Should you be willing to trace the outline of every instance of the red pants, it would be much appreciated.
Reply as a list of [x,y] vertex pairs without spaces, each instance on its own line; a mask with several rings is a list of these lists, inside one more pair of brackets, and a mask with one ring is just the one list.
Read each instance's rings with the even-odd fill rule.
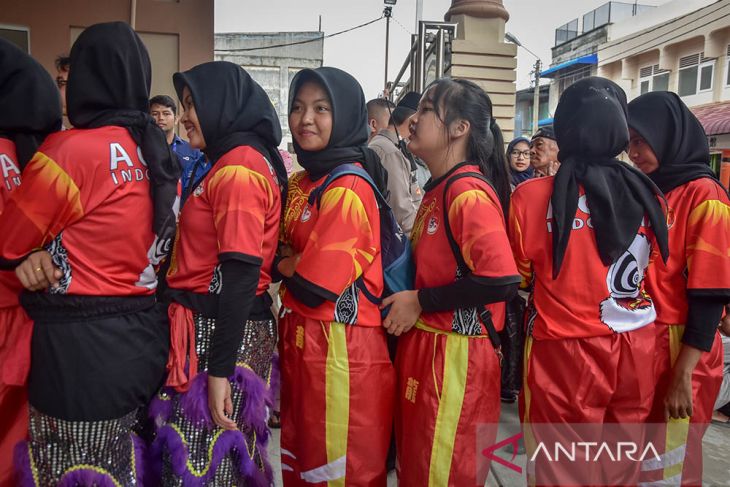
[[392,431],[395,385],[394,369],[389,359],[384,329],[320,322],[289,312],[280,321],[281,415],[281,459],[284,486],[334,486],[386,486],[386,458]]
[[[481,458],[477,466],[477,426],[498,423],[500,414],[500,366],[495,352],[488,337],[472,337],[426,329],[420,323],[399,339],[396,362],[398,380],[396,419],[396,438],[399,486],[449,486],[468,487],[484,484],[490,462]],[[486,427],[486,436],[478,439],[487,445],[495,443],[496,429]]]
[[[661,448],[661,461],[645,465],[646,472],[642,480],[649,482],[665,480],[670,481],[672,485],[702,485],[702,439],[711,420],[715,402],[722,382],[723,362],[723,349],[720,335],[716,333],[711,352],[703,353],[692,375],[693,401],[693,413],[690,419],[672,419],[661,428],[656,442]],[[656,394],[649,421],[653,423],[665,423],[664,402],[670,384],[672,368],[682,346],[683,325],[657,325],[657,349],[655,367]]]
[[13,476],[13,450],[16,444],[26,438],[28,427],[28,410],[27,393],[25,385],[30,365],[30,344],[32,333],[32,322],[20,306],[0,309],[0,487],[8,487],[16,485],[12,480]]
[[[563,436],[580,435],[567,425],[590,423],[598,436],[603,435],[603,423],[611,423],[610,432],[615,433],[619,423],[633,424],[633,430],[626,435],[639,433],[650,412],[654,395],[654,376],[652,368],[655,350],[655,325],[649,325],[634,331],[597,337],[571,339],[539,340],[528,338],[525,350],[525,385],[521,399],[521,405],[528,459],[532,458],[537,445],[545,441],[546,431]],[[584,472],[571,472],[559,469],[564,467],[544,461],[528,465],[528,481],[533,485],[566,485],[573,474],[580,476]],[[610,479],[613,472],[595,472],[597,483],[603,485],[621,483],[619,479]],[[615,472],[622,477],[638,479],[639,463],[634,463],[632,472]],[[551,426],[541,426],[537,423],[547,423]]]

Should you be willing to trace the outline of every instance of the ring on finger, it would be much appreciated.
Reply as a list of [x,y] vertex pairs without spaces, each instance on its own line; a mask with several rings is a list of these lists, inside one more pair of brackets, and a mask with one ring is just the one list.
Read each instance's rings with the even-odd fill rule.
[[35,272],[41,272],[42,270],[42,268],[41,267],[37,267],[36,269],[35,267]]

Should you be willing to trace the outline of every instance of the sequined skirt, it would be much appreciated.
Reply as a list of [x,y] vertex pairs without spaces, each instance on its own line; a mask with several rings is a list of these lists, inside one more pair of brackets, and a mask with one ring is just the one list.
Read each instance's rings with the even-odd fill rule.
[[238,430],[226,431],[216,426],[210,416],[207,397],[207,369],[211,342],[216,320],[194,313],[197,353],[199,361],[199,371],[187,392],[179,393],[170,388],[163,388],[150,405],[150,414],[155,420],[157,426],[155,439],[150,450],[150,467],[154,485],[173,486],[240,486],[244,485],[267,486],[272,484],[272,472],[266,452],[269,436],[267,423],[268,409],[271,405],[270,381],[272,356],[276,345],[276,327],[273,320],[250,320],[245,323],[244,337],[239,351],[234,375],[230,377],[233,408],[232,419],[238,424]]
[[142,442],[131,430],[137,419],[136,410],[118,419],[99,421],[67,421],[48,416],[30,407],[29,440],[16,446],[15,459],[18,485],[25,487],[91,487],[129,487],[142,485]]

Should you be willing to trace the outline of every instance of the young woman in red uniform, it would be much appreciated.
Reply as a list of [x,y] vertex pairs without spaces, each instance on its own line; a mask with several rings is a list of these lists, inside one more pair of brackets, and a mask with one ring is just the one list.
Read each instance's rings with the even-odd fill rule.
[[350,174],[337,179],[323,192],[319,205],[307,203],[310,192],[323,183],[329,172],[345,162],[362,165],[380,189],[386,187],[378,157],[366,147],[368,138],[367,113],[362,88],[352,76],[335,68],[325,67],[299,72],[292,81],[289,100],[289,124],[299,162],[305,170],[292,176],[282,230],[282,239],[286,247],[278,267],[284,276],[283,306],[280,324],[281,398],[281,459],[284,485],[386,485],[386,457],[391,433],[395,376],[389,357],[378,306],[366,298],[366,291],[375,296],[383,295],[383,280],[381,261],[379,213],[373,189],[365,179]]
[[[46,135],[61,128],[61,110],[58,92],[52,79],[42,66],[12,43],[0,39],[0,64],[3,68],[0,78],[0,111],[3,115],[0,120],[0,219],[6,202],[21,183],[21,173]],[[30,352],[32,329],[32,322],[20,305],[18,298],[23,286],[12,270],[0,271],[0,487],[13,487],[12,470],[13,447],[26,437],[28,425],[28,413],[27,392],[25,386],[30,365]]]
[[[730,202],[726,189],[722,187],[709,165],[710,154],[706,135],[700,123],[676,94],[669,92],[652,92],[639,97],[628,104],[631,135],[628,153],[633,162],[665,193],[669,209],[668,214],[670,257],[666,263],[656,258],[647,275],[647,289],[657,308],[657,337],[656,394],[650,422],[658,424],[668,420],[665,438],[667,446],[662,454],[662,461],[655,465],[656,480],[671,480],[674,485],[700,485],[702,480],[702,437],[711,419],[714,405],[722,380],[723,361],[722,344],[717,329],[725,304],[730,301]],[[684,448],[685,456],[670,451]]]
[[[488,461],[477,471],[477,436],[488,444],[496,434],[496,428],[478,432],[478,424],[497,424],[500,413],[500,353],[491,337],[504,327],[505,301],[515,295],[520,279],[510,248],[505,226],[505,210],[509,202],[510,184],[502,134],[493,117],[491,100],[483,90],[470,81],[444,79],[436,82],[424,93],[417,112],[411,117],[409,149],[426,163],[432,176],[417,215],[411,237],[416,268],[415,291],[404,291],[387,298],[383,304],[393,306],[383,323],[390,333],[400,335],[396,361],[397,381],[396,434],[399,484],[406,486],[483,485],[488,469]],[[457,248],[453,251],[447,233],[452,233]]]
[[271,269],[277,245],[286,170],[276,147],[282,139],[278,117],[266,93],[240,66],[227,62],[210,62],[174,75],[173,80],[185,110],[182,120],[192,147],[202,150],[213,165],[207,175],[194,183],[180,216],[179,230],[167,279],[172,342],[167,385],[149,408],[159,427],[151,450],[158,467],[162,466],[160,485],[202,486],[207,485],[271,485],[272,474],[266,452],[268,437],[266,404],[276,332],[267,289],[271,280]]
[[[509,230],[514,254],[525,283],[533,286],[528,315],[522,408],[529,459],[535,452],[535,441],[544,438],[544,424],[594,423],[595,433],[601,435],[603,423],[644,423],[650,411],[655,383],[651,367],[655,353],[654,306],[644,289],[644,277],[655,238],[662,258],[668,256],[666,220],[654,185],[641,172],[614,158],[629,144],[625,93],[613,81],[592,77],[574,83],[562,95],[555,114],[555,131],[560,151],[561,166],[556,176],[530,180],[518,186],[512,197]],[[558,464],[544,462],[528,465],[528,479],[539,484],[563,485],[591,469],[562,470]],[[637,475],[637,463],[631,470],[618,468],[600,474]],[[602,485],[610,485],[626,477],[596,479]],[[570,435],[569,425],[555,433]]]
[[[132,433],[138,409],[148,402],[164,378],[168,326],[155,301],[155,269],[174,235],[179,167],[161,132],[147,112],[151,71],[148,53],[136,33],[124,22],[92,25],[82,33],[72,47],[67,96],[68,115],[75,128],[48,136],[23,172],[23,184],[13,192],[0,219],[0,234],[14,236],[0,240],[0,254],[4,264],[21,263],[17,273],[35,276],[48,266],[57,268],[61,275],[45,275],[52,285],[43,292],[23,293],[20,301],[34,322],[31,367],[28,385],[30,409],[29,441],[16,449],[20,485],[138,485],[142,459],[137,439]],[[38,278],[27,287],[34,291],[45,287]]]

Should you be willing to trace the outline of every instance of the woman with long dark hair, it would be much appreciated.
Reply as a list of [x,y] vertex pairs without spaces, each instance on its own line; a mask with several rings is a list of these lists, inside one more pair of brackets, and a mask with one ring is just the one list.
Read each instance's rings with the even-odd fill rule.
[[[561,429],[549,430],[569,439],[573,431],[570,424],[590,423],[595,440],[610,441],[610,434],[621,430],[616,423],[636,425],[617,441],[641,440],[635,436],[650,413],[655,384],[651,367],[655,351],[655,308],[643,285],[653,247],[658,249],[657,258],[668,258],[667,229],[659,190],[639,171],[614,158],[628,146],[626,95],[621,88],[610,80],[592,77],[578,81],[563,92],[555,114],[555,133],[560,150],[561,165],[556,175],[531,180],[519,185],[512,196],[509,230],[516,262],[526,284],[533,284],[528,314],[522,408],[528,458],[533,458],[537,442],[546,438],[546,424]],[[530,481],[549,485],[576,484],[626,485],[638,482],[639,462],[619,468],[602,464],[593,469],[562,468],[566,463],[543,461],[528,467]],[[610,428],[602,428],[603,423],[612,423]]]
[[267,291],[277,244],[282,204],[286,189],[286,169],[277,148],[282,138],[278,117],[265,91],[240,66],[223,61],[201,64],[172,78],[185,110],[182,120],[192,147],[203,151],[213,166],[203,179],[195,182],[181,213],[178,236],[167,276],[171,338],[168,383],[149,408],[159,427],[151,450],[161,474],[160,485],[271,485],[272,475],[266,450],[268,440],[267,411],[272,357],[276,343],[275,322],[270,310],[271,299]]
[[657,307],[656,395],[650,418],[651,423],[668,423],[661,445],[668,441],[672,445],[665,450],[685,447],[685,458],[677,457],[671,470],[662,465],[657,482],[671,471],[672,478],[679,472],[682,485],[700,485],[702,480],[702,437],[711,419],[715,401],[722,381],[723,360],[722,343],[717,328],[725,304],[730,302],[730,204],[727,192],[709,166],[710,154],[706,136],[701,124],[677,95],[670,92],[651,92],[637,98],[628,104],[630,136],[628,155],[638,168],[650,178],[666,196],[668,207],[670,257],[666,263],[656,258],[647,275],[647,289]]
[[[21,183],[21,173],[47,135],[61,128],[61,107],[57,89],[47,71],[35,60],[12,43],[0,39],[0,121],[0,165],[3,169],[0,175],[0,215],[2,215],[5,204]],[[19,303],[19,295],[23,288],[23,284],[12,270],[0,271],[0,432],[0,486],[11,485],[13,447],[26,437],[28,426],[28,408],[26,382],[30,365],[30,349],[33,324]],[[26,285],[34,275],[29,278],[23,275]],[[39,274],[44,271],[36,272],[34,267],[33,274]]]
[[84,30],[72,47],[67,96],[68,116],[74,128],[48,136],[23,172],[23,184],[13,192],[0,219],[0,234],[13,236],[0,240],[0,254],[4,264],[20,263],[19,274],[47,277],[30,282],[28,289],[41,292],[23,293],[21,303],[34,322],[28,390],[30,406],[29,441],[15,450],[20,485],[140,485],[143,460],[138,439],[132,432],[140,408],[146,405],[164,378],[168,342],[167,321],[155,301],[156,269],[175,232],[179,167],[161,131],[147,113],[152,69],[147,51],[137,34],[124,22],[96,24]]
[[505,313],[504,301],[515,295],[520,280],[510,249],[505,226],[505,212],[509,206],[510,183],[501,131],[493,116],[491,100],[473,81],[440,79],[426,90],[411,121],[409,149],[427,163],[431,176],[411,235],[416,269],[415,291],[403,291],[385,299],[383,305],[392,307],[383,324],[391,334],[401,335],[397,352],[398,400],[396,408],[396,436],[399,485],[482,485],[488,468],[477,469],[477,434],[486,443],[496,435],[496,429],[477,431],[479,424],[496,424],[500,414],[500,348],[497,332],[503,328]]
[[378,156],[366,146],[368,137],[367,112],[362,88],[352,76],[336,68],[324,67],[313,70],[302,70],[292,81],[289,100],[289,124],[299,162],[305,170],[292,176],[283,225],[284,258],[278,266],[284,276],[283,306],[280,320],[281,406],[281,458],[284,485],[308,485],[321,482],[336,482],[340,485],[386,485],[386,459],[391,433],[395,379],[377,304],[369,298],[383,294],[379,209],[373,188],[363,175],[347,174],[334,180],[312,202],[309,195],[324,182],[329,174],[348,163],[364,171],[381,192],[386,186]]

